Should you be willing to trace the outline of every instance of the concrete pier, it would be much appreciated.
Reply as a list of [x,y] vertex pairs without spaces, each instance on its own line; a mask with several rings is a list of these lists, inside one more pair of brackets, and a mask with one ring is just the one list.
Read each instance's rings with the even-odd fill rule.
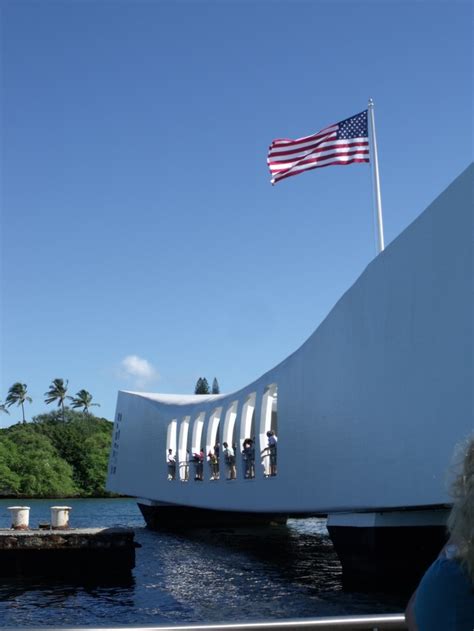
[[134,542],[134,530],[127,528],[96,528],[68,529],[61,530],[26,530],[0,529],[0,576],[64,576],[81,577],[112,576],[129,574],[135,566],[135,548],[139,546]]

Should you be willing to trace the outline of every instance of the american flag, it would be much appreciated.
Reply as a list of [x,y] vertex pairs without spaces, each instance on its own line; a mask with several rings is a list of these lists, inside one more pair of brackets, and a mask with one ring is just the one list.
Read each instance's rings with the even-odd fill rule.
[[296,175],[304,171],[332,165],[346,165],[359,162],[369,162],[369,155],[367,110],[356,115],[330,126],[312,135],[294,140],[288,139],[277,139],[273,141],[269,149],[267,161],[272,178],[270,183],[274,184],[282,179]]

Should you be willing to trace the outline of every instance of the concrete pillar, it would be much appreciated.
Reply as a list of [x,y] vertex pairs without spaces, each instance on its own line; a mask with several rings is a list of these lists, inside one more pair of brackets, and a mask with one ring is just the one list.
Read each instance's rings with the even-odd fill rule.
[[25,530],[29,528],[29,515],[30,507],[24,506],[13,506],[8,508],[11,514],[12,525],[11,527],[16,530]]
[[52,506],[51,509],[51,525],[52,529],[65,529],[69,528],[69,513],[73,508],[66,506]]

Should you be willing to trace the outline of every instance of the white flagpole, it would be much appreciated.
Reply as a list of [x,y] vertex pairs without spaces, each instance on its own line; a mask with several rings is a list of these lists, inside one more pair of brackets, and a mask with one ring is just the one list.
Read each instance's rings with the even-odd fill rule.
[[374,187],[376,210],[378,238],[378,254],[384,250],[384,239],[383,228],[382,209],[380,185],[378,164],[378,160],[376,136],[374,116],[374,104],[372,99],[369,99],[368,105],[369,123],[371,142],[371,151],[372,155],[371,160],[373,167],[373,173]]

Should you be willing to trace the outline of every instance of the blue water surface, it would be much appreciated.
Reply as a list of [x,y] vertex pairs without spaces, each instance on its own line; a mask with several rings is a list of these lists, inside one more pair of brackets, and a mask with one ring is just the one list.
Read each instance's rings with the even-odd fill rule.
[[287,526],[232,530],[228,529],[202,530],[187,534],[154,532],[146,529],[135,501],[131,499],[70,499],[66,500],[0,500],[0,528],[8,528],[10,524],[8,505],[30,505],[30,527],[37,527],[39,522],[50,522],[50,506],[67,505],[72,507],[70,522],[72,527],[126,526],[134,528],[136,540],[142,545],[137,551],[136,567],[129,580],[96,584],[56,580],[0,579],[0,625],[5,627],[36,626],[73,626],[151,625],[208,622],[212,623],[371,613],[398,613],[404,609],[406,596],[349,592],[342,590],[341,568],[322,519],[289,520]]

